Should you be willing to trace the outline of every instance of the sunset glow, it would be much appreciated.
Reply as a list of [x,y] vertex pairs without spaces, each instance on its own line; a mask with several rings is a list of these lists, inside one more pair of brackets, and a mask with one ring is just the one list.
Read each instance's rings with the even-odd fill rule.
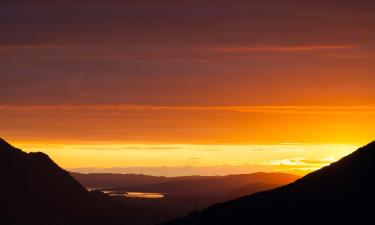
[[173,1],[125,1],[119,4],[113,1],[75,2],[73,8],[69,3],[42,1],[22,4],[6,3],[1,10],[7,19],[1,22],[0,57],[0,136],[24,150],[45,152],[64,168],[76,171],[125,172],[172,176],[176,175],[248,173],[258,171],[278,171],[305,174],[332,162],[374,139],[375,123],[375,20],[372,3],[356,4],[339,1],[266,1],[203,1]]
[[61,165],[73,171],[86,172],[138,173],[154,175],[179,176],[195,174],[208,175],[222,175],[234,173],[247,173],[260,171],[269,172],[287,172],[301,175],[313,171],[331,163],[348,154],[359,146],[352,144],[282,144],[272,145],[268,144],[248,145],[244,144],[240,145],[233,145],[227,144],[223,145],[173,144],[97,144],[93,145],[83,144],[76,145],[68,144],[52,144],[48,145],[28,144],[19,144],[20,147],[34,151],[42,150],[51,156]]

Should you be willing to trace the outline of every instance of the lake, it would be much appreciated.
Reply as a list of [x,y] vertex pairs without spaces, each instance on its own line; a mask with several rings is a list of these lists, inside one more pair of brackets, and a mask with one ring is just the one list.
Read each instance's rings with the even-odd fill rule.
[[[141,198],[156,199],[160,199],[165,197],[165,194],[163,193],[142,192],[133,192],[115,191],[101,191],[104,193],[110,196],[122,196],[128,198]],[[90,191],[96,190],[100,190],[102,188],[86,188]]]

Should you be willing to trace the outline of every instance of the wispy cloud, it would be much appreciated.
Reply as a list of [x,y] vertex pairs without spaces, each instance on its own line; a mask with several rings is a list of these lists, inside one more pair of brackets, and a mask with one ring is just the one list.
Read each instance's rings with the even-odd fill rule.
[[267,163],[264,164],[267,165],[275,165],[294,166],[302,166],[321,165],[325,165],[330,163],[336,160],[335,158],[327,158],[319,160],[313,159],[307,159],[303,157],[299,158],[292,158],[277,160],[273,160]]
[[261,106],[192,106],[188,105],[184,106],[172,105],[130,105],[126,104],[112,105],[109,104],[105,105],[68,105],[62,104],[64,105],[0,105],[0,110],[103,110],[134,111],[203,111],[232,111],[237,112],[260,113],[371,113],[375,113],[375,106],[299,106]]
[[338,158],[336,157],[330,156],[332,157],[327,157],[320,159],[311,159],[303,157],[295,158],[289,158],[277,160],[272,160],[268,162],[264,163],[264,165],[273,166],[276,170],[285,171],[289,171],[297,173],[304,173],[313,171],[319,169],[332,163],[338,160]]
[[11,45],[0,45],[0,51],[3,50],[38,50],[55,49],[63,49],[64,47],[59,45],[47,44],[42,44],[36,43],[38,44],[23,44],[15,45],[17,44]]
[[216,47],[208,49],[205,49],[208,51],[220,53],[240,53],[263,52],[299,52],[314,51],[335,50],[348,49],[352,49],[360,47],[360,45],[354,44],[350,44],[346,45],[306,45],[284,46],[250,46],[228,47]]

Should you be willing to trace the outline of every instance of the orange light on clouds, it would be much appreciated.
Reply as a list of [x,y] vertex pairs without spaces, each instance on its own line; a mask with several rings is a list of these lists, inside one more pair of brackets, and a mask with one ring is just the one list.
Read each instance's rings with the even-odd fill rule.
[[[160,106],[102,105],[100,106],[61,106],[1,107],[0,114],[8,123],[3,123],[2,130],[6,137],[22,148],[31,151],[39,150],[47,153],[64,167],[79,170],[86,168],[106,169],[115,167],[120,168],[149,167],[159,168],[164,166],[174,168],[189,166],[201,169],[201,173],[218,174],[252,171],[280,171],[303,174],[319,168],[349,153],[372,139],[375,122],[375,108],[370,106],[358,107],[278,106],[250,106],[246,107],[224,106]],[[154,169],[156,175],[163,175],[158,169]],[[188,175],[186,171],[173,175]]]
[[1,107],[0,115],[4,120],[1,128],[6,137],[18,141],[37,142],[78,143],[87,142],[124,143],[137,143],[214,144],[267,144],[290,143],[342,143],[363,144],[371,140],[375,121],[375,108],[371,106],[355,107],[283,106],[250,106],[246,107],[224,106],[140,106],[118,105],[84,106],[59,106]]
[[274,1],[270,4],[265,1],[210,1],[149,1],[145,5],[139,1],[104,1],[88,5],[87,1],[74,1],[74,7],[67,3],[25,1],[21,4],[11,0],[1,10],[9,18],[1,22],[1,29],[7,34],[0,36],[0,137],[27,150],[40,150],[48,153],[65,168],[90,167],[98,168],[119,167],[143,167],[138,172],[173,175],[195,173],[219,174],[274,170],[301,173],[318,168],[374,139],[375,123],[375,32],[374,5],[370,0],[359,3],[338,0],[330,3],[326,1]]
[[[42,150],[47,153],[62,166],[74,171],[89,172],[100,172],[107,171],[112,172],[135,173],[142,173],[154,175],[165,175],[169,173],[176,176],[180,175],[192,175],[191,171],[184,171],[183,168],[195,167],[199,174],[214,175],[221,175],[233,173],[248,173],[260,171],[271,172],[286,172],[298,174],[304,174],[320,168],[340,158],[349,153],[358,147],[357,145],[323,144],[289,144],[269,145],[265,144],[255,145],[205,145],[183,144],[100,144],[91,145],[87,144],[74,145],[70,144],[62,145],[54,145],[50,144],[42,145],[34,144],[20,143],[16,146],[33,151]],[[147,168],[155,168],[153,171]]]

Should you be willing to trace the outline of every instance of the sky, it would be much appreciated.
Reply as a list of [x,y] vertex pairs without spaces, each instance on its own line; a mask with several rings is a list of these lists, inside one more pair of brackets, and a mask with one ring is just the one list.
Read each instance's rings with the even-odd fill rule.
[[283,0],[244,1],[240,0],[160,1],[131,0],[87,1],[37,1],[4,0],[0,5],[0,136],[25,150],[46,152],[64,168],[79,171],[100,171],[131,172],[162,175],[213,174],[241,173],[259,171],[280,171],[304,174],[336,160],[374,139],[375,109],[375,2],[371,0],[317,0],[313,1]]

